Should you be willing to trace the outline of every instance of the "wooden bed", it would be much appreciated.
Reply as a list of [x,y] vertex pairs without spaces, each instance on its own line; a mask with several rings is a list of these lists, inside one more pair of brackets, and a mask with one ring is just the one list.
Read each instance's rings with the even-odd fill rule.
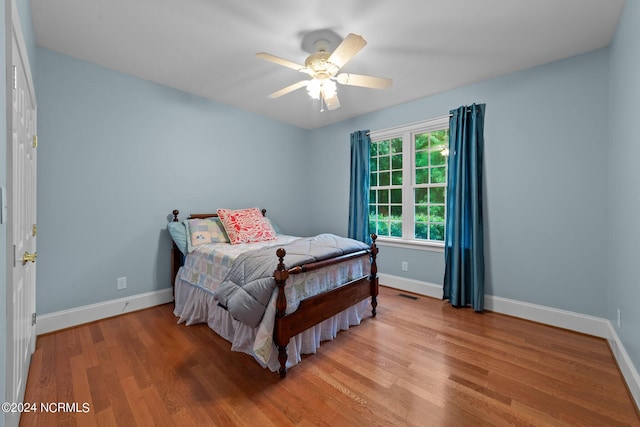
[[[278,351],[279,373],[281,378],[286,377],[287,346],[292,337],[328,319],[370,297],[372,318],[376,316],[378,289],[378,283],[376,259],[378,252],[376,244],[376,235],[372,234],[372,243],[369,249],[364,250],[324,260],[290,268],[286,267],[286,252],[284,248],[278,248],[273,255],[278,259],[277,268],[273,274],[278,290],[273,338]],[[287,304],[284,288],[290,276],[317,270],[348,261],[368,254],[370,258],[370,274],[349,282],[333,289],[301,301],[296,311],[286,314]],[[174,242],[171,253],[171,279],[174,284],[179,269],[183,263],[183,256]],[[200,219],[218,217],[217,213],[206,213],[202,214],[190,214],[189,219]],[[179,210],[173,210],[173,222],[178,222]],[[266,210],[262,208],[262,215],[266,215]]]

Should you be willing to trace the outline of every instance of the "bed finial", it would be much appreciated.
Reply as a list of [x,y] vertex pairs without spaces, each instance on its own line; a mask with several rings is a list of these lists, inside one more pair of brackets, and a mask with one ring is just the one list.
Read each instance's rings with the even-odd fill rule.
[[284,258],[286,254],[286,250],[284,248],[281,248],[277,249],[276,254],[279,260],[278,267],[277,265],[277,270],[282,271],[286,269],[285,265],[284,264]]
[[179,212],[180,211],[176,209],[172,211],[173,217],[172,223],[173,222],[179,222],[178,218]]

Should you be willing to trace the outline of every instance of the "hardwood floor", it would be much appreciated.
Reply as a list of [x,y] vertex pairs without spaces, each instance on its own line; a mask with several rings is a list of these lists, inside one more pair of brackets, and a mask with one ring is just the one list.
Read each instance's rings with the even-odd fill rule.
[[[339,333],[337,339],[323,343],[317,354],[304,357],[302,363],[290,369],[284,381],[275,373],[262,369],[251,356],[230,351],[230,345],[204,325],[177,326],[172,303],[38,337],[24,401],[38,404],[38,412],[23,414],[20,426],[78,425],[131,426],[245,425],[250,426],[477,426],[489,425],[548,426],[640,426],[640,417],[605,340],[489,312],[480,315],[468,309],[454,309],[446,302],[424,297],[415,300],[400,296],[397,290],[381,287],[377,318],[367,318],[358,326]],[[68,405],[46,414],[40,405],[60,402]]]

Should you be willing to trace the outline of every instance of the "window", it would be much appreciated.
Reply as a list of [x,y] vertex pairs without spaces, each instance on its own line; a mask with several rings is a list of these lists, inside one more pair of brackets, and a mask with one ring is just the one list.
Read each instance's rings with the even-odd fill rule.
[[370,165],[370,192],[369,215],[370,232],[377,234],[384,241],[404,243],[418,243],[442,246],[444,240],[447,176],[448,134],[448,116],[440,119],[433,120],[382,131],[371,132]]

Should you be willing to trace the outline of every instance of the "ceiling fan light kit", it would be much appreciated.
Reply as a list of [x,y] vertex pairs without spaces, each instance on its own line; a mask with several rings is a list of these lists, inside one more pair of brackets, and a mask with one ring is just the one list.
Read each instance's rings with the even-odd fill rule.
[[[350,33],[337,46],[331,53],[330,49],[332,44],[336,44],[339,37],[329,30],[320,30],[308,34],[303,41],[303,48],[308,51],[312,45],[314,50],[306,59],[304,66],[282,58],[263,52],[256,53],[257,57],[295,70],[309,75],[312,79],[300,81],[275,92],[269,95],[270,98],[277,98],[305,86],[310,97],[321,101],[321,111],[324,111],[324,105],[331,111],[341,106],[337,94],[337,87],[336,82],[342,85],[347,85],[378,89],[385,89],[391,86],[392,80],[387,78],[344,73],[338,74],[341,68],[355,56],[367,43],[365,39],[358,35]],[[311,37],[318,37],[312,42]]]
[[313,79],[307,82],[307,90],[310,97],[317,100],[320,99],[320,95],[331,98],[337,93],[337,87],[334,81],[327,79]]

